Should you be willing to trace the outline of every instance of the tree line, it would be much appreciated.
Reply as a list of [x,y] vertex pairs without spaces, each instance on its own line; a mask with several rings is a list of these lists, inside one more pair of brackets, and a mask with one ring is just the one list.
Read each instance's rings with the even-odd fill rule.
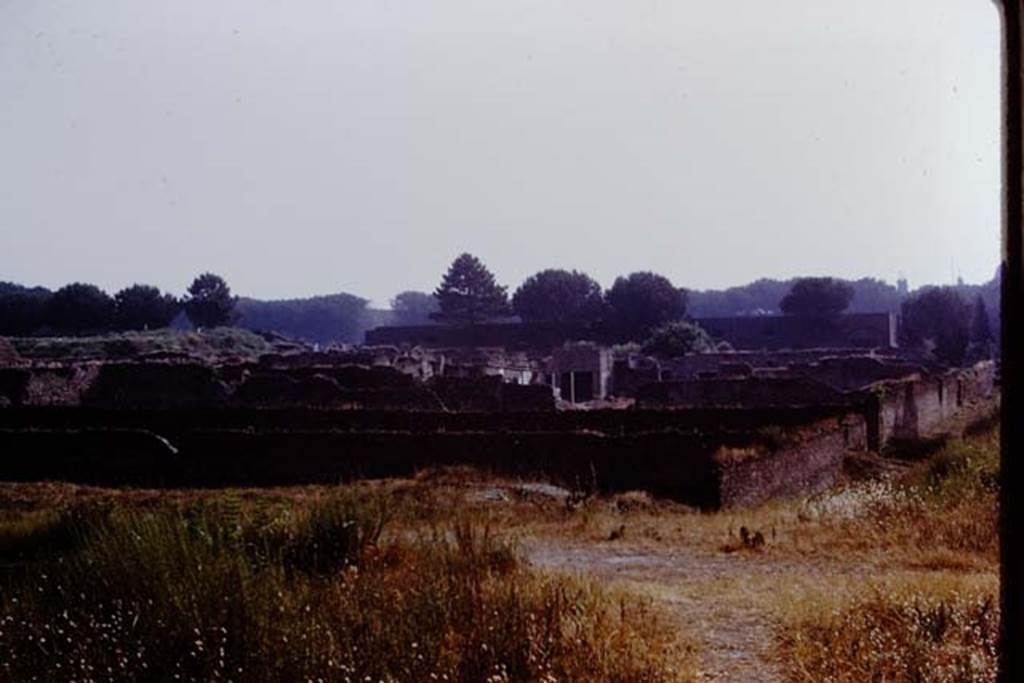
[[236,300],[223,278],[209,272],[197,276],[184,295],[180,298],[147,284],[135,284],[110,295],[96,285],[78,282],[66,285],[52,292],[43,288],[27,288],[11,283],[0,283],[0,336],[24,336],[37,334],[84,335],[118,331],[157,329],[167,327],[183,311],[195,327],[211,327],[231,324],[237,321]]
[[[474,324],[506,320],[600,328],[604,336],[639,345],[653,354],[676,355],[724,348],[695,324],[691,315],[707,315],[707,301],[696,312],[689,304],[709,293],[690,292],[673,284],[667,277],[645,270],[618,277],[607,291],[585,272],[548,268],[529,277],[510,295],[479,258],[464,252],[451,263],[434,292],[404,291],[391,300],[391,311],[374,321],[367,300],[347,293],[278,302],[236,298],[223,278],[210,272],[197,276],[183,296],[176,297],[150,285],[136,284],[110,295],[92,284],[72,283],[54,291],[0,282],[0,336],[20,336],[45,334],[80,335],[117,331],[156,329],[170,325],[181,312],[198,328],[236,324],[251,329],[277,332],[313,341],[358,340],[365,329],[375,324]],[[786,282],[764,280],[715,294],[761,304],[755,312],[779,311],[787,315],[832,317],[849,310],[857,300],[873,297],[886,303],[874,309],[899,312],[901,345],[925,350],[939,361],[952,364],[993,356],[999,344],[985,299],[998,291],[998,279],[980,287],[924,287],[909,294],[877,280],[844,281],[832,278],[799,278]]]
[[[454,260],[434,293],[403,292],[392,303],[401,323],[433,321],[473,324],[513,315],[526,322],[601,325],[621,342],[642,342],[644,350],[669,355],[721,349],[688,315],[689,292],[674,285],[666,276],[644,271],[618,277],[607,292],[586,273],[556,269],[543,270],[527,278],[509,298],[506,287],[498,285],[494,276],[478,258],[465,252]],[[923,287],[912,293],[902,292],[880,281],[867,279],[850,282],[828,277],[796,278],[781,288],[773,286],[779,281],[758,281],[750,287],[755,290],[769,285],[775,300],[764,300],[759,312],[827,319],[845,313],[857,298],[880,301],[872,312],[890,311],[900,315],[900,341],[903,346],[922,349],[939,361],[957,366],[965,361],[993,357],[998,343],[981,288],[977,288],[973,302],[968,303],[966,285]]]

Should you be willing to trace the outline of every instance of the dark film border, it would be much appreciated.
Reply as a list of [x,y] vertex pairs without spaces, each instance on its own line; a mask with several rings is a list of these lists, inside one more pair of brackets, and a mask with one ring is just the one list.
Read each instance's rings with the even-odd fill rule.
[[1013,492],[1013,483],[1019,479],[1020,462],[1013,454],[1024,457],[1024,423],[1021,419],[1024,360],[1024,332],[1021,325],[1021,312],[1024,308],[1024,220],[1024,125],[1022,105],[1022,38],[1022,0],[1001,0],[1003,28],[1003,144],[1004,148],[1003,205],[1003,259],[1001,312],[1002,328],[1001,389],[1002,397],[1001,444],[1000,528],[1001,569],[1000,575],[1001,631],[999,679],[1005,683],[1024,681],[1024,640],[1021,628],[1021,616],[1023,607],[1021,547],[1023,543],[1021,521],[1021,497]]

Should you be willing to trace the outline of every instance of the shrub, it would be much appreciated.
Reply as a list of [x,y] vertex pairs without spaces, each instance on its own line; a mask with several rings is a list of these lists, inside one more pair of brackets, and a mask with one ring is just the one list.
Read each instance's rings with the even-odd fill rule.
[[715,351],[715,344],[711,337],[697,324],[684,321],[672,321],[664,324],[653,330],[651,336],[644,344],[643,351],[648,354],[658,355],[668,357],[676,357],[691,353],[706,353]]

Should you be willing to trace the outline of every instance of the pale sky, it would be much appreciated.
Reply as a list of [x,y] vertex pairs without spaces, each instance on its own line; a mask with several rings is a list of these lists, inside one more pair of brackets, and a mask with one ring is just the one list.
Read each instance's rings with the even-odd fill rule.
[[762,277],[822,274],[945,283],[957,272],[969,283],[989,280],[999,259],[999,22],[995,4],[986,0],[616,0],[0,0],[0,279],[56,287],[77,279],[112,290],[143,281],[180,294],[199,271],[223,274],[237,294],[271,299],[348,291],[384,304],[401,289],[433,290],[450,261],[463,250],[478,255],[512,291],[530,273],[553,266],[584,270],[608,287],[618,274],[651,269],[690,289],[722,288]]

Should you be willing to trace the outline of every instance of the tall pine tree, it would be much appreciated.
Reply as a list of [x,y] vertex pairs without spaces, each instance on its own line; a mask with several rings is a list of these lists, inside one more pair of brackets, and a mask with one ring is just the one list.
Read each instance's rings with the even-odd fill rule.
[[464,252],[452,262],[435,294],[441,311],[431,316],[436,319],[455,323],[474,324],[492,318],[507,314],[509,309],[506,288],[497,284],[493,275],[477,257]]

